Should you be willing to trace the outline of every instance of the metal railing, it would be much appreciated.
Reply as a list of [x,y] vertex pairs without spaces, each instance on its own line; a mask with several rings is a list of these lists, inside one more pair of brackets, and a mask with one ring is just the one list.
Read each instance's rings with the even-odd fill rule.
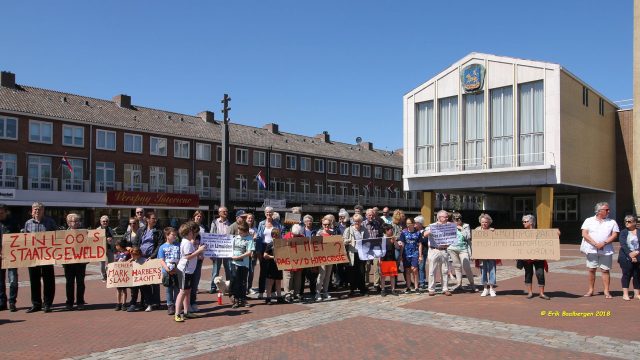
[[555,166],[555,157],[553,152],[540,152],[538,153],[529,153],[513,155],[513,154],[501,156],[471,158],[417,163],[413,165],[405,165],[404,169],[407,173],[416,175],[442,173],[472,171],[505,168],[514,168],[543,165]]

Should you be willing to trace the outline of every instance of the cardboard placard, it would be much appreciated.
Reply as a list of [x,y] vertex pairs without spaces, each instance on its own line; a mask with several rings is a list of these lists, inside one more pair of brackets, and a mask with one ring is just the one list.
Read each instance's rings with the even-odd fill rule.
[[160,259],[151,259],[142,264],[130,261],[122,261],[109,263],[107,273],[107,288],[126,287],[130,287],[162,283],[162,267]]
[[285,213],[285,217],[284,224],[290,225],[295,224],[300,224],[301,220],[301,214],[291,213]]
[[44,265],[80,263],[100,261],[106,261],[106,242],[104,229],[89,230],[85,229],[77,230],[53,231],[30,233],[16,233],[4,234],[2,238],[3,243],[2,250],[2,268],[20,268]]
[[361,260],[371,260],[375,258],[380,258],[385,256],[386,252],[386,240],[382,238],[369,238],[371,239],[356,240],[356,248],[358,252],[358,255]]
[[231,258],[233,255],[233,241],[234,235],[218,234],[212,234],[206,233],[201,235],[200,243],[206,246],[206,250],[204,252],[204,257],[225,258]]
[[291,239],[274,239],[274,254],[277,266],[279,270],[286,270],[313,267],[332,264],[345,263],[349,261],[345,250],[342,236],[338,235],[324,237],[318,236],[309,238],[305,237],[295,237]]
[[488,230],[481,231],[477,230],[472,231],[473,258],[478,259],[517,259],[556,260],[560,260],[560,248],[559,233],[557,229],[501,229],[492,231]]
[[436,223],[429,226],[430,231],[429,240],[434,242],[431,246],[440,246],[451,245],[457,241],[457,229],[456,224],[452,223],[440,224]]

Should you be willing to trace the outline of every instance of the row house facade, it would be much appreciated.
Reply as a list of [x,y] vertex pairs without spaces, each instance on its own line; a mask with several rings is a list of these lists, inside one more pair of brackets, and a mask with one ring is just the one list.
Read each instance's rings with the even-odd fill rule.
[[[221,145],[222,126],[208,110],[192,116],[133,105],[129,96],[121,94],[109,101],[16,84],[14,73],[2,72],[0,92],[0,201],[25,214],[33,201],[42,201],[60,218],[68,211],[79,211],[91,224],[105,213],[120,222],[131,214],[131,209],[146,204],[130,196],[159,195],[175,200],[156,207],[165,221],[187,218],[196,209],[212,212],[217,208],[220,196],[222,150]],[[228,207],[260,211],[266,200],[289,207],[301,206],[304,212],[317,213],[335,212],[342,207],[351,209],[356,204],[414,209],[418,207],[418,199],[402,189],[402,155],[374,149],[371,143],[348,144],[331,141],[328,131],[313,137],[281,132],[277,124],[268,124],[260,128],[231,123],[229,159],[230,165]],[[266,179],[267,189],[260,187],[256,178],[259,172]],[[127,200],[114,203],[110,199],[118,193]],[[179,205],[181,197],[191,200]]]

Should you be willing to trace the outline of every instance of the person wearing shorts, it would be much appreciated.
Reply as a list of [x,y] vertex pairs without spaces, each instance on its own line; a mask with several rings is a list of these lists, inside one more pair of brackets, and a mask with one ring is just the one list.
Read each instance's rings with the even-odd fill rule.
[[[200,245],[196,250],[196,235],[198,235],[200,229],[198,224],[192,221],[190,221],[181,225],[179,229],[179,234],[182,238],[180,246],[180,259],[177,266],[178,281],[180,290],[176,299],[176,307],[174,321],[183,323],[185,318],[196,318],[197,314],[189,312],[191,287],[198,284],[192,284],[196,268],[199,255],[204,252],[206,245]],[[184,305],[184,315],[181,315],[181,309]]]
[[585,220],[581,228],[583,240],[580,249],[586,256],[586,266],[589,271],[588,285],[589,287],[587,293],[583,296],[588,297],[595,295],[595,279],[597,269],[600,267],[604,290],[605,299],[613,298],[609,290],[610,280],[610,276],[609,272],[612,265],[612,259],[614,251],[612,243],[615,241],[620,231],[618,226],[615,220],[609,218],[610,208],[608,203],[604,202],[596,203],[594,210],[596,215]]
[[400,235],[398,241],[402,244],[403,250],[403,262],[405,270],[406,289],[404,293],[410,293],[412,282],[416,293],[420,293],[418,270],[419,270],[419,262],[422,258],[422,245],[423,240],[422,233],[415,228],[414,220],[411,218],[407,218],[406,223],[407,229],[403,230]]

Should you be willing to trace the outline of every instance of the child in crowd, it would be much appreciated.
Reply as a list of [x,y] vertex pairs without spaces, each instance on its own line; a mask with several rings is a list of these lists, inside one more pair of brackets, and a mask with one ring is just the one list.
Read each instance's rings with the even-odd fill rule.
[[[180,259],[177,268],[178,279],[180,290],[176,300],[176,307],[174,321],[183,323],[185,318],[197,318],[197,314],[188,312],[190,301],[190,296],[193,278],[193,274],[196,268],[198,256],[205,251],[206,245],[201,245],[196,249],[195,245],[196,241],[196,235],[199,234],[200,229],[198,224],[192,221],[190,221],[181,225],[179,229],[179,233],[182,238],[180,249]],[[184,316],[180,313],[184,305]]]
[[[126,250],[127,242],[122,240],[116,243],[115,248],[116,252],[114,254],[114,262],[124,262],[129,260],[131,258],[129,251]],[[127,288],[125,287],[117,287],[117,303],[115,309],[117,311],[126,310]]]
[[166,300],[169,315],[175,315],[175,302],[179,290],[176,271],[176,267],[180,258],[180,250],[179,246],[175,244],[177,237],[177,230],[172,227],[166,227],[164,231],[166,243],[160,246],[158,252],[158,259],[162,260],[163,283],[166,289]]
[[[277,265],[275,261],[274,250],[274,242],[267,244],[265,250],[264,257],[266,272],[266,286],[267,296],[264,302],[269,305],[271,304],[272,289],[275,281],[275,285],[278,303],[283,303],[285,302],[281,295],[281,285],[283,277],[283,272],[277,268]],[[275,227],[272,231],[272,239],[280,239],[280,230]]]
[[233,242],[233,253],[231,267],[231,281],[230,285],[233,298],[233,303],[232,308],[237,308],[241,306],[248,306],[246,301],[247,285],[247,281],[250,263],[250,259],[255,248],[253,237],[250,233],[249,225],[245,222],[238,224],[238,235],[235,236]]
[[[127,310],[127,312],[133,312],[137,311],[142,310],[142,304],[146,303],[147,305],[150,304],[150,290],[151,290],[149,285],[143,285],[141,286],[136,286],[131,288],[131,298],[130,305]],[[147,260],[147,258],[143,257],[141,250],[138,246],[132,246],[130,252],[131,258],[129,261],[138,263],[139,265],[144,264]],[[137,302],[137,301],[139,292],[141,298],[140,307]]]
[[394,230],[393,226],[386,223],[382,225],[382,230],[383,236],[382,241],[386,243],[386,254],[381,258],[379,263],[382,280],[382,287],[381,296],[386,296],[386,280],[389,279],[391,288],[390,294],[396,296],[398,295],[395,290],[397,274],[396,251],[396,238],[393,236]]

